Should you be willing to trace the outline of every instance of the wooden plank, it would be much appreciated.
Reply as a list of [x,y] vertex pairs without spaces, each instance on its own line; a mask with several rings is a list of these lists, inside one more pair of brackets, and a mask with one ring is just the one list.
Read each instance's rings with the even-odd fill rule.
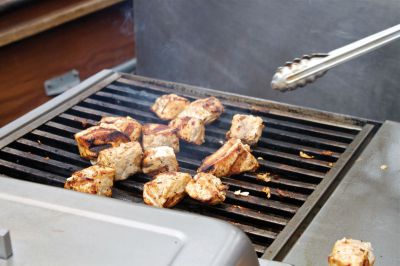
[[106,68],[110,68],[135,57],[135,46],[132,5],[132,1],[127,1],[86,16],[53,29],[9,45],[0,48],[0,127],[50,99],[44,92],[44,81],[73,69],[77,69],[82,80]]
[[[3,22],[3,29],[0,30],[0,47],[47,30],[55,27],[83,16],[105,8],[123,1],[124,0],[88,0],[84,1],[67,1],[68,5],[59,7],[55,5],[54,10],[48,11],[49,13],[42,14],[34,17],[28,17],[28,19],[20,19],[18,23],[8,27],[5,27]],[[66,1],[52,1],[54,6],[57,2],[59,4]],[[2,21],[7,21],[4,17]],[[34,12],[30,12],[29,14],[34,14]]]

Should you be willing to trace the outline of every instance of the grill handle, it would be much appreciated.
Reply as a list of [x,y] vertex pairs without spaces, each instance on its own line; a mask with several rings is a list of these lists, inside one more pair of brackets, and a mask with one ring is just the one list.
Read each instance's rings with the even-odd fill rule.
[[364,38],[332,51],[327,54],[314,54],[295,59],[291,62],[286,63],[284,67],[279,67],[272,80],[271,87],[274,89],[282,91],[293,90],[297,88],[313,82],[318,78],[325,74],[327,70],[364,54],[372,51],[400,38],[400,24],[397,25]]

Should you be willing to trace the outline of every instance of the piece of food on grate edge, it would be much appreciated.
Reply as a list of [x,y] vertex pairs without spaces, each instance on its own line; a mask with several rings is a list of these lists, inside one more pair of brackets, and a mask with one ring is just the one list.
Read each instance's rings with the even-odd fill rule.
[[329,266],[373,266],[375,262],[375,258],[371,244],[371,243],[358,240],[350,239],[343,238],[343,239],[336,241],[332,251],[328,258]]

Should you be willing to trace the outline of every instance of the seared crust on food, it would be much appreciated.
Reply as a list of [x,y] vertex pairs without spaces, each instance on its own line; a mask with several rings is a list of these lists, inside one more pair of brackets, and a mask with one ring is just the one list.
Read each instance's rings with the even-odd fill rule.
[[233,116],[231,127],[230,130],[226,134],[226,138],[229,139],[233,138],[240,139],[244,144],[253,145],[257,143],[262,134],[262,131],[264,127],[262,118],[258,117],[259,116],[247,115],[237,114]]
[[250,171],[252,172],[258,169],[259,165],[256,158],[251,154],[249,145],[245,145],[238,139],[230,139],[219,149],[214,153],[204,159],[200,167],[196,172],[205,172],[210,173],[218,177],[228,176],[238,174],[244,172]]
[[98,152],[104,149],[111,147],[115,147],[123,143],[131,141],[128,136],[116,129],[112,128],[106,128],[99,126],[93,126],[75,134],[75,139],[77,143],[79,151],[81,157],[88,159],[94,159],[98,156]]
[[169,125],[177,130],[178,137],[185,141],[191,143],[198,145],[201,145],[205,140],[204,141],[205,135],[205,127],[204,122],[200,119],[192,117],[178,117],[171,121]]
[[161,97],[157,98],[154,104],[152,105],[151,109],[160,119],[165,120],[169,120],[173,119],[189,105],[189,100],[175,94],[170,94],[166,95],[162,95]]
[[331,254],[328,259],[329,266],[373,266],[375,261],[375,257],[373,253],[373,250],[370,242],[364,242],[357,240],[343,238],[343,239],[336,241],[333,249]]
[[143,149],[146,150],[150,148],[162,146],[168,146],[174,149],[174,152],[179,152],[179,139],[177,133],[175,129],[169,126],[161,124],[143,124],[142,131],[143,135],[142,140]]
[[167,146],[162,146],[158,147],[150,148],[144,151],[142,163],[142,169],[143,173],[153,176],[158,174],[164,172],[178,171],[179,167],[178,168],[178,163],[174,152],[172,148]]
[[127,143],[123,143],[117,147],[110,148],[100,151],[97,161],[97,164],[101,166],[111,167],[111,168],[115,169],[115,181],[127,179],[129,176],[141,171],[141,164],[143,153],[140,143],[136,142],[129,142]]
[[183,111],[177,117],[192,117],[200,119],[206,124],[208,124],[218,119],[224,110],[224,108],[222,104],[217,98],[213,97],[207,97],[209,98],[199,99],[193,102]]
[[219,178],[211,174],[207,173],[197,173],[194,177],[187,185],[185,190],[190,197],[199,201],[207,204],[214,205],[221,203],[225,200],[226,196],[226,192],[229,186],[224,185]]
[[112,196],[112,189],[115,172],[113,168],[95,165],[76,172],[71,175],[66,181],[64,185],[64,188],[85,193],[98,195],[110,197]]
[[141,125],[138,121],[128,116],[126,117],[103,117],[100,121],[99,125],[103,127],[112,128],[114,128],[120,131],[129,137],[131,141],[136,141],[140,138],[141,132]]
[[149,205],[164,208],[169,208],[175,206],[185,195],[185,188],[187,184],[191,179],[190,175],[186,173],[176,172],[168,172],[159,174],[152,181],[145,183],[143,190],[143,198],[145,203]]

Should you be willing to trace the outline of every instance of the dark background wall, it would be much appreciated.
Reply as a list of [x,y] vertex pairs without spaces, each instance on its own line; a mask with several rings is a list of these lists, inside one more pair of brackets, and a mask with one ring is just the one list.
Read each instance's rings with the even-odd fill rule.
[[277,67],[287,61],[304,54],[315,52],[327,52],[371,34],[400,23],[400,0],[223,0],[135,0],[136,49],[138,61],[138,73],[146,76],[191,84],[305,106],[380,120],[390,119],[400,121],[400,40],[372,53],[330,70],[326,75],[314,84],[290,93],[281,93],[270,89],[270,81]]

